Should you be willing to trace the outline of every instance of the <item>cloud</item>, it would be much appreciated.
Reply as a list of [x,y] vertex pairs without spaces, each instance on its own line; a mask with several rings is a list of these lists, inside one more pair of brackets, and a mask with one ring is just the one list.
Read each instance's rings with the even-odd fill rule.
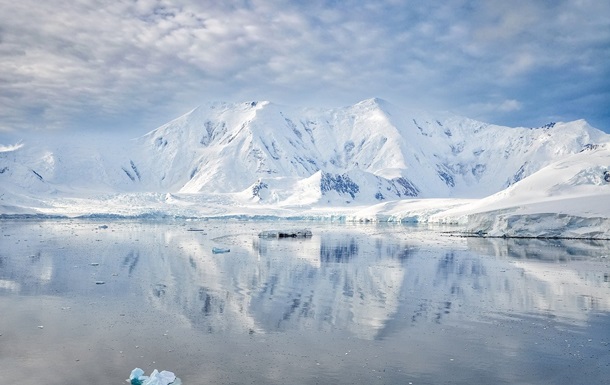
[[512,99],[510,100],[506,100],[501,103],[498,107],[498,111],[499,110],[503,112],[508,112],[517,111],[521,109],[523,104],[516,100]]
[[513,2],[456,0],[439,4],[415,1],[298,1],[250,0],[221,2],[185,0],[171,1],[160,0],[72,1],[37,2],[26,0],[0,3],[0,13],[5,16],[0,32],[0,130],[17,132],[34,129],[129,129],[141,134],[206,100],[230,100],[268,99],[294,105],[347,105],[377,95],[397,104],[412,104],[421,108],[444,109],[498,123],[529,126],[547,117],[561,114],[567,119],[586,118],[610,130],[610,71],[606,65],[610,60],[610,3],[590,0],[545,2],[517,1]]

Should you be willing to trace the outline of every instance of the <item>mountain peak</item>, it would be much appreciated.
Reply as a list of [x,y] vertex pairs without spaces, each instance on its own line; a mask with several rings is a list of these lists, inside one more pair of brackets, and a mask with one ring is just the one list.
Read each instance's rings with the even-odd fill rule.
[[362,107],[377,108],[384,109],[392,105],[391,104],[391,103],[381,98],[375,97],[367,99],[366,99],[359,102],[354,105],[354,107]]

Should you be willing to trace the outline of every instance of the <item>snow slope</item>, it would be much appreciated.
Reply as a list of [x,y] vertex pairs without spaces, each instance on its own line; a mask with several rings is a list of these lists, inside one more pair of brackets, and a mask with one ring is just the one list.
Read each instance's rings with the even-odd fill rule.
[[407,221],[446,225],[459,225],[466,232],[480,235],[517,237],[598,238],[610,239],[610,148],[610,144],[604,144],[565,157],[502,191],[482,199],[442,200],[418,200],[390,202],[367,208],[354,214],[350,219],[360,221]]
[[369,99],[348,107],[332,109],[297,109],[268,102],[208,103],[136,139],[123,143],[112,137],[93,140],[78,137],[32,140],[16,145],[0,146],[0,215],[31,214],[81,216],[92,215],[210,217],[228,216],[249,217],[332,218],[368,221],[404,221],[459,225],[468,231],[491,235],[532,236],[566,236],[565,228],[571,228],[569,236],[607,237],[607,230],[600,230],[610,215],[608,200],[610,184],[603,176],[610,166],[607,144],[610,136],[588,125],[584,120],[549,124],[539,128],[511,128],[492,125],[446,113],[431,113],[400,108],[380,99]]
[[477,231],[496,236],[513,236],[610,238],[610,224],[607,220],[610,207],[610,145],[607,144],[594,149],[589,149],[567,157],[540,170],[516,184],[500,192],[470,204],[449,210],[431,217],[431,221],[440,221],[461,222],[467,225],[470,231]]

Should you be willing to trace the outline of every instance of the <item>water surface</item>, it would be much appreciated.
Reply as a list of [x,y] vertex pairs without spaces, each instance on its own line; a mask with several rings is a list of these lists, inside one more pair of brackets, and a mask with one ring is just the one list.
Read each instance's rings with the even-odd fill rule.
[[[171,222],[167,223],[78,221],[0,221],[0,373],[6,384],[122,384],[133,368],[172,370],[187,384],[604,384],[610,377],[610,246],[607,242],[467,239],[431,234],[417,227],[274,222]],[[314,233],[311,239],[259,239],[259,231],[308,227]],[[213,254],[214,247],[231,249],[228,253]]]

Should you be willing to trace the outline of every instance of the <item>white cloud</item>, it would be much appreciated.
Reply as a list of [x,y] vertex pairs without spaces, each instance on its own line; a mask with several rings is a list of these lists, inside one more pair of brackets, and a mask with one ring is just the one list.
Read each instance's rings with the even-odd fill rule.
[[[609,106],[610,72],[606,64],[610,59],[610,3],[589,0],[546,2],[518,1],[514,2],[457,0],[440,4],[415,1],[335,2],[241,1],[213,2],[209,1],[121,0],[106,2],[57,0],[53,2],[18,1],[0,3],[0,14],[5,15],[0,32],[0,129],[136,127],[140,134],[205,100],[280,99],[282,103],[346,105],[371,96],[382,96],[395,103],[427,104],[429,108],[446,108],[502,123],[528,123],[541,114],[551,115],[558,109],[574,118],[594,118],[610,126]],[[595,103],[568,103],[592,92],[598,97],[586,99]]]
[[513,99],[508,99],[504,100],[498,100],[482,103],[474,103],[464,108],[469,116],[480,119],[485,116],[496,116],[501,117],[506,114],[512,114],[522,109],[523,105],[520,101]]
[[522,103],[516,100],[512,99],[508,100],[506,100],[501,103],[498,107],[497,109],[500,111],[505,112],[511,112],[520,110],[522,107]]

